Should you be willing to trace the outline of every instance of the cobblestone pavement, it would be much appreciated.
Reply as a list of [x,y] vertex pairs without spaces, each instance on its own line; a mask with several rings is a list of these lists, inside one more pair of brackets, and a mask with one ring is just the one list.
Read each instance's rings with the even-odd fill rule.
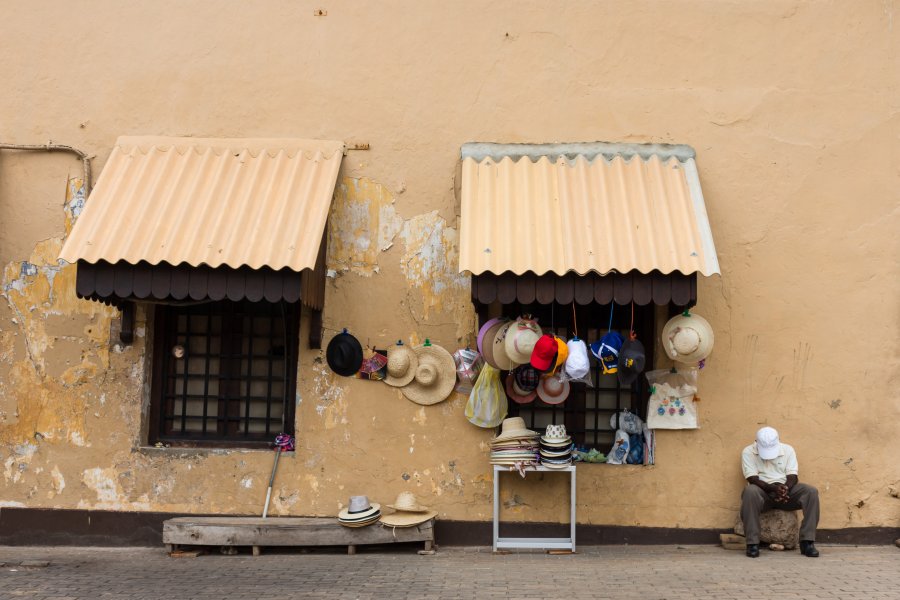
[[811,559],[794,552],[764,552],[759,559],[749,559],[740,552],[709,546],[605,546],[580,548],[577,555],[549,555],[541,553],[492,554],[489,548],[440,548],[434,556],[418,556],[417,545],[385,550],[360,548],[359,555],[349,556],[337,550],[268,552],[257,558],[245,553],[230,557],[216,553],[194,558],[169,558],[162,549],[148,549],[0,547],[0,598],[46,600],[179,599],[338,598],[539,598],[543,600],[593,598],[685,599],[861,599],[900,598],[900,549],[892,546],[820,546],[821,558]]

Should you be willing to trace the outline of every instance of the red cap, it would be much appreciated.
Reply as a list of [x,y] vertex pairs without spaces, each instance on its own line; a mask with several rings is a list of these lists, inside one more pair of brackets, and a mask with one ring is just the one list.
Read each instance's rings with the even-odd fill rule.
[[555,360],[558,350],[558,345],[554,337],[550,335],[543,335],[535,344],[531,355],[530,364],[536,369],[543,372],[548,371],[551,366],[555,364]]

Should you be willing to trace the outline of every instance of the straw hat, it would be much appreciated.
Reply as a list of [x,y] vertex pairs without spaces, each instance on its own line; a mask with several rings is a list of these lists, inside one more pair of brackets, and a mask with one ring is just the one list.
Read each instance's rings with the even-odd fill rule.
[[549,376],[541,379],[540,383],[537,389],[537,395],[545,403],[554,405],[562,403],[568,398],[570,391],[570,384],[568,380],[562,381],[556,376]]
[[[507,354],[505,341],[508,333],[513,323],[512,321],[506,321],[494,325],[485,335],[483,342],[484,356],[486,361],[497,369],[507,371],[513,368],[515,364]],[[490,337],[491,332],[494,332],[493,337]],[[492,339],[492,343],[487,342]]]
[[667,322],[663,328],[661,339],[663,347],[668,357],[679,363],[694,364],[708,357],[712,350],[714,341],[714,334],[711,326],[702,316],[687,313],[675,316]]
[[523,418],[519,417],[512,417],[504,420],[501,425],[501,433],[491,441],[500,441],[524,437],[538,437],[538,433],[534,431],[527,429]]
[[408,346],[404,345],[402,341],[398,340],[396,344],[389,347],[387,351],[387,374],[383,381],[387,384],[394,387],[401,387],[410,383],[415,376],[416,370],[418,366],[418,359],[414,351]]
[[413,379],[405,386],[400,388],[402,393],[412,402],[423,405],[432,405],[447,399],[452,392],[456,383],[456,372],[455,363],[451,354],[443,348],[432,344],[427,338],[424,344],[414,349],[418,362]]
[[430,512],[430,508],[419,504],[414,494],[407,491],[399,493],[393,504],[386,505],[387,507],[398,511],[409,512]]
[[528,318],[519,317],[511,327],[504,340],[506,353],[513,363],[520,364],[529,364],[535,345],[541,337],[542,333],[541,329],[538,325],[536,320]]
[[385,515],[381,517],[381,522],[384,526],[397,527],[412,527],[426,522],[432,519],[437,515],[437,511],[432,511],[423,512],[396,512],[389,515]]

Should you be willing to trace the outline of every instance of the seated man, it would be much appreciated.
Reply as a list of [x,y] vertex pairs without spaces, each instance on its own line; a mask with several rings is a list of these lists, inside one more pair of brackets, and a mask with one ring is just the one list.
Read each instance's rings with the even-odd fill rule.
[[749,483],[742,493],[741,515],[747,543],[746,556],[754,558],[759,557],[760,527],[760,513],[770,509],[795,510],[802,509],[803,515],[800,531],[800,552],[807,557],[818,557],[819,553],[814,544],[819,515],[818,491],[815,487],[798,482],[798,464],[795,451],[790,445],[780,443],[777,431],[770,427],[763,427],[757,433],[756,442],[743,449],[742,456],[742,473]]

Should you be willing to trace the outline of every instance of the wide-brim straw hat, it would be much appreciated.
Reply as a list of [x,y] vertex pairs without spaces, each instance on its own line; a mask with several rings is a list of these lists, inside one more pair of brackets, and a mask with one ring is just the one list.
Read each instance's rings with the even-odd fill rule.
[[542,378],[537,389],[537,396],[545,403],[553,405],[562,403],[568,398],[571,388],[569,381],[562,381],[556,376],[550,376]]
[[415,403],[422,405],[432,405],[447,399],[453,391],[456,384],[456,368],[452,355],[445,349],[439,346],[431,345],[427,339],[425,344],[414,349],[418,362],[414,378],[405,386],[400,388],[405,397]]
[[409,512],[427,512],[431,510],[430,508],[419,504],[417,499],[413,493],[408,491],[399,493],[393,504],[386,505],[387,507],[398,511]]
[[[516,365],[506,352],[505,339],[513,324],[513,321],[503,321],[492,326],[484,336],[483,345],[485,360],[494,367],[500,370],[511,370]],[[489,335],[493,332],[493,336]]]
[[506,354],[513,363],[520,364],[529,364],[535,346],[542,334],[541,329],[533,319],[518,318],[510,328],[504,340]]
[[518,438],[535,438],[539,436],[537,432],[527,429],[523,418],[519,417],[511,417],[504,420],[501,425],[501,433],[491,441],[500,441]]
[[668,321],[663,328],[661,338],[662,345],[669,358],[679,363],[692,364],[696,363],[707,358],[712,350],[714,342],[714,335],[711,325],[702,317],[695,313],[677,315]]
[[397,343],[389,347],[387,351],[387,374],[383,381],[387,384],[394,387],[402,387],[410,383],[414,379],[418,364],[418,359],[413,349],[409,346],[403,344],[401,340]]
[[395,527],[412,527],[426,522],[432,519],[437,515],[437,511],[432,510],[425,512],[398,512],[388,515],[381,516],[381,523],[386,526]]

